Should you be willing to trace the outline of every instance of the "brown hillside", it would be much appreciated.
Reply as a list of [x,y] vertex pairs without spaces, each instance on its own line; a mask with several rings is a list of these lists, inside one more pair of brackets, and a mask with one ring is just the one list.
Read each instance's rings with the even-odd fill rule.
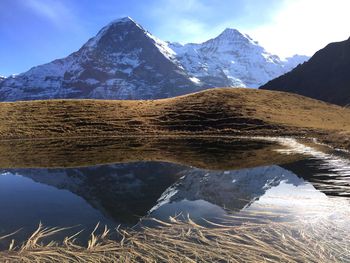
[[315,136],[337,145],[348,147],[350,130],[350,110],[345,108],[297,95],[267,90],[220,88],[168,99],[135,101],[101,100],[55,100],[0,103],[0,139],[25,139],[48,138],[77,137],[107,137],[133,135],[149,135],[208,134],[235,134],[250,135],[254,134],[271,135],[304,135]]

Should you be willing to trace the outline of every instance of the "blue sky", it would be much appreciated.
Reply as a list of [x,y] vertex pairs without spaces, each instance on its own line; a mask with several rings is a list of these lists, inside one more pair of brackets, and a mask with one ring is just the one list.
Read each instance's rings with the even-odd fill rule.
[[350,23],[349,13],[350,5],[348,0],[210,0],[71,0],[1,0],[0,13],[0,75],[8,75],[25,71],[31,67],[40,64],[65,56],[76,50],[106,24],[119,17],[130,16],[153,34],[164,40],[183,42],[200,42],[216,36],[227,27],[235,28],[249,34],[269,51],[282,56],[288,56],[296,53],[311,55],[329,42],[343,40],[349,37],[350,33],[347,27]]

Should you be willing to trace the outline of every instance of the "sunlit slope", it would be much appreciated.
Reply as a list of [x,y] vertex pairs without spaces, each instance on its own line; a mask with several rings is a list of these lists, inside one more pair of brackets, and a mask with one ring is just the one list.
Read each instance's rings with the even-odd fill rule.
[[301,96],[288,93],[274,91],[247,89],[218,88],[183,96],[168,99],[135,101],[121,100],[57,100],[31,101],[8,103],[0,103],[0,138],[4,139],[81,137],[96,136],[109,136],[175,134],[191,134],[195,133],[212,134],[239,134],[246,135],[257,134],[272,135],[291,134],[310,135],[310,133],[347,136],[350,131],[350,110],[339,106],[329,104]]

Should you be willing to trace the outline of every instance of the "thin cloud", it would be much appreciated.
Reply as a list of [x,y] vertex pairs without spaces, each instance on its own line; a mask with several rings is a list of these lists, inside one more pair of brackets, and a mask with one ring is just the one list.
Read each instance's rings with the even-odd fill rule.
[[267,5],[265,1],[263,2],[252,0],[223,1],[211,0],[159,0],[152,3],[154,4],[145,6],[144,12],[149,20],[153,21],[153,28],[150,28],[155,34],[164,39],[183,43],[192,42],[202,42],[210,38],[216,37],[220,33],[226,28],[235,28],[243,32],[252,25],[260,24],[270,20],[270,13],[279,6],[281,5],[282,0],[269,0]]
[[[191,41],[199,42],[206,37],[205,29],[205,23],[197,18],[192,14],[199,13],[205,15],[207,11],[207,7],[202,4],[201,1],[195,0],[161,0],[153,3],[152,7],[147,9],[151,11],[148,14],[148,18],[154,21],[155,28],[151,30],[158,36],[167,40],[176,41],[178,42]],[[158,22],[162,20],[162,24]]]
[[59,28],[64,29],[68,24],[73,28],[77,25],[75,17],[70,9],[64,5],[62,1],[48,0],[45,1],[41,0],[26,0],[24,4],[37,15],[42,17],[46,19],[54,25]]

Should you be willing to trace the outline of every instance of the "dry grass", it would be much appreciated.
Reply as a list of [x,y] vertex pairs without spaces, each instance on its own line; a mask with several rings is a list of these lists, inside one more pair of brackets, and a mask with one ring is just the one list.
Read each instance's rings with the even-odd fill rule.
[[65,229],[45,228],[40,225],[37,231],[22,245],[16,246],[14,241],[10,242],[9,250],[0,252],[0,262],[89,262],[93,263],[100,262],[346,262],[350,261],[349,232],[336,227],[336,222],[320,221],[316,225],[301,221],[293,221],[275,220],[282,215],[259,212],[255,213],[250,212],[227,218],[227,222],[221,225],[211,223],[211,227],[201,226],[190,220],[184,221],[179,221],[173,218],[171,223],[158,222],[160,226],[156,228],[144,228],[138,232],[131,230],[117,230],[120,237],[117,241],[109,238],[109,230],[105,228],[101,234],[96,234],[96,228],[86,246],[78,245],[75,241],[76,235],[64,239],[62,243],[54,242],[43,244],[40,240],[50,238],[59,231],[63,231]]
[[44,138],[85,137],[94,136],[107,137],[131,135],[198,134],[234,134],[247,135],[256,134],[311,135],[341,145],[347,146],[347,142],[343,144],[344,138],[350,138],[350,110],[340,107],[297,95],[282,92],[248,89],[222,89],[209,90],[188,95],[167,99],[143,101],[113,101],[91,100],[56,100],[7,103],[0,103],[0,138],[6,139],[25,138]]

